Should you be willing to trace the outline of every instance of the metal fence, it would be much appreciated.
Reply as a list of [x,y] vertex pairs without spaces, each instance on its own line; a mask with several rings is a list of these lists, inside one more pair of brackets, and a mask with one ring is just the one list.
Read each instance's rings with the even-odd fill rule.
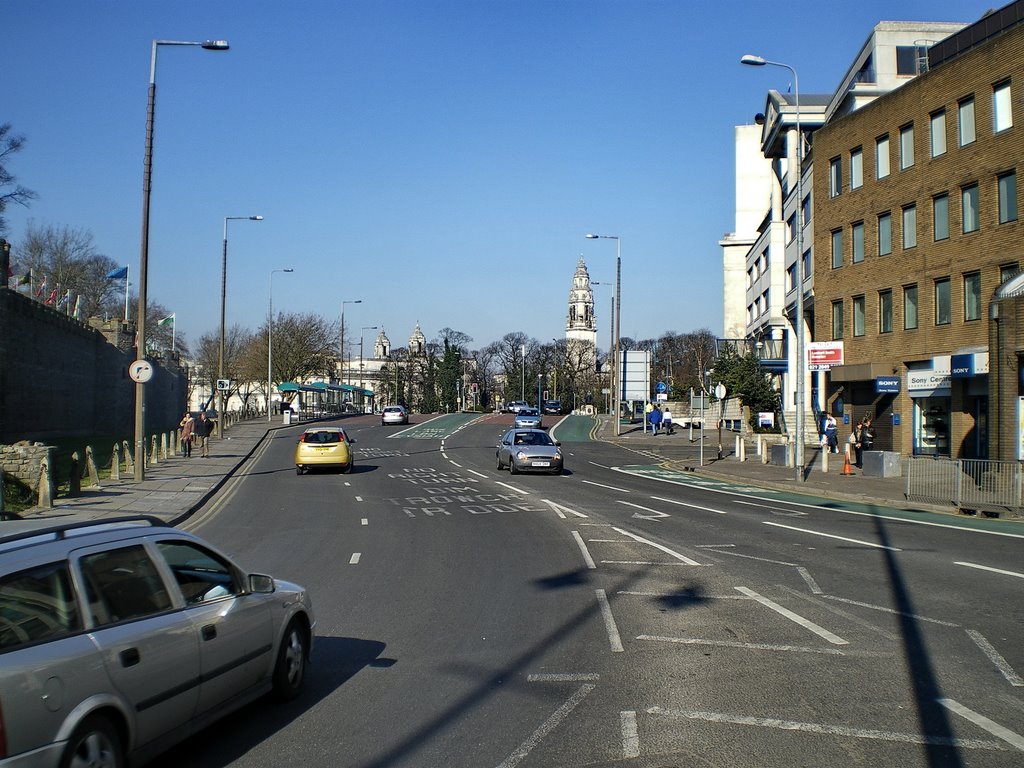
[[947,504],[967,510],[1020,510],[1024,505],[1024,471],[1020,463],[970,459],[953,459],[933,457],[911,457],[906,463],[906,495],[909,500]]

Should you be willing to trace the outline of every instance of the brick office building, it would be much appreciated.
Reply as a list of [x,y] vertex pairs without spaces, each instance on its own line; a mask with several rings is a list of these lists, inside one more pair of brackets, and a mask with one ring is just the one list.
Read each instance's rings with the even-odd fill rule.
[[843,341],[844,364],[829,371],[826,387],[827,407],[854,422],[866,415],[874,417],[878,434],[875,448],[911,454],[1017,460],[1021,437],[1019,355],[1024,354],[1024,315],[1013,280],[1024,264],[1024,230],[1018,220],[1017,174],[1024,159],[1024,134],[1019,123],[1024,117],[1024,1],[1018,0],[928,49],[927,71],[898,89],[853,112],[826,123],[815,135],[814,210],[815,339]]

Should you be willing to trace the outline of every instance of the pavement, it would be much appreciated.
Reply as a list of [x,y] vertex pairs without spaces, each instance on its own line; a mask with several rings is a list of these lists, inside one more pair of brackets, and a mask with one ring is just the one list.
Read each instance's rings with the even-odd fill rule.
[[[653,435],[638,425],[623,424],[617,437],[610,416],[602,416],[591,431],[593,438],[616,444],[638,455],[635,464],[659,464],[666,468],[743,484],[794,492],[818,498],[856,502],[861,504],[946,513],[963,517],[951,506],[928,505],[905,500],[905,478],[868,477],[854,467],[852,475],[843,475],[843,455],[832,455],[827,472],[822,471],[819,447],[807,445],[805,480],[798,482],[795,468],[765,464],[751,449],[744,462],[734,455],[735,433],[723,432],[723,458],[718,458],[718,431],[707,431],[701,464],[700,431],[677,428],[673,435]],[[118,480],[102,480],[100,487],[83,488],[78,496],[55,498],[53,508],[33,508],[20,513],[24,519],[69,517],[92,519],[139,514],[151,515],[175,525],[182,522],[205,504],[244,464],[271,431],[285,426],[278,420],[270,424],[264,417],[236,423],[226,430],[223,439],[211,438],[209,458],[174,456],[146,468],[146,479],[137,483],[131,475]]]

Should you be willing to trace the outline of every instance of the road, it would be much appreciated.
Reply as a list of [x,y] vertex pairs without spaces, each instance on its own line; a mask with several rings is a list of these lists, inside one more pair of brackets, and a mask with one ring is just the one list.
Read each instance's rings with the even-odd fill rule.
[[954,518],[811,501],[667,471],[639,453],[597,441],[570,442],[580,431],[555,427],[566,454],[566,475],[513,475],[495,470],[494,445],[512,417],[454,414],[435,418],[416,416],[411,427],[381,427],[377,416],[359,416],[343,422],[358,441],[353,473],[296,475],[291,459],[298,428],[277,431],[218,498],[186,525],[235,555],[244,566],[306,584],[313,596],[319,622],[309,689],[293,704],[257,703],[161,757],[156,766],[304,766],[407,767],[750,766],[788,768],[795,766],[1020,766],[1024,758],[1023,540],[992,526],[971,528]]

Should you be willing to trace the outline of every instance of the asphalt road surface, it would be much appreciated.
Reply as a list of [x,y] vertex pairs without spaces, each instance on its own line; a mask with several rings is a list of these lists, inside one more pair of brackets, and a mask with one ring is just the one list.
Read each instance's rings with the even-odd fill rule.
[[949,517],[826,503],[666,471],[638,452],[599,442],[574,442],[586,431],[559,424],[567,470],[561,477],[497,472],[493,449],[511,416],[455,414],[430,419],[415,414],[409,427],[382,427],[377,416],[348,418],[344,423],[357,440],[354,472],[295,475],[292,455],[299,427],[277,431],[218,498],[187,525],[236,556],[246,567],[303,583],[313,596],[318,621],[309,688],[291,705],[258,702],[162,756],[156,766],[274,766],[504,768],[795,766],[1019,766],[1024,764],[1024,541],[993,523],[983,528]]

